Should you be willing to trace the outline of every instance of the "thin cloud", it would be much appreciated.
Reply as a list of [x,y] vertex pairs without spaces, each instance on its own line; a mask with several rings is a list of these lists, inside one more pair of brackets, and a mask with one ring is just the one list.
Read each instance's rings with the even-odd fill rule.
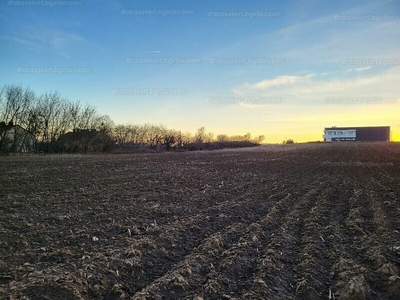
[[24,33],[15,33],[13,37],[5,36],[0,36],[0,38],[24,45],[30,50],[37,51],[41,51],[46,50],[61,56],[68,57],[70,52],[83,47],[93,47],[98,49],[102,49],[79,35],[47,28],[40,27],[21,31]]
[[368,66],[366,67],[362,67],[354,69],[358,72],[364,71],[369,69],[372,67]]
[[232,89],[233,94],[238,96],[249,95],[253,97],[262,97],[267,95],[271,97],[282,97],[284,103],[288,101],[292,103],[298,100],[321,100],[325,98],[344,97],[349,98],[354,97],[373,97],[397,99],[400,91],[398,84],[398,79],[400,75],[400,67],[395,67],[385,73],[362,77],[352,78],[335,78],[327,79],[325,76],[310,74],[303,76],[279,76],[271,79],[267,79],[254,83],[246,83]]
[[270,87],[277,86],[289,85],[293,84],[302,80],[303,78],[299,76],[279,76],[271,80],[264,80],[253,85],[254,88],[261,89],[265,89]]

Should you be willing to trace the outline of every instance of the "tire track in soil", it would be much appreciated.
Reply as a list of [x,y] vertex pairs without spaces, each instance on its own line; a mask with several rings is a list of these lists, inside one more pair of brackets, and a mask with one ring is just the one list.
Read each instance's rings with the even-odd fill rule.
[[[130,287],[129,293],[135,292],[150,282],[163,274],[175,263],[200,243],[200,241],[210,234],[222,228],[231,224],[235,221],[248,222],[254,217],[250,214],[248,220],[246,215],[242,212],[250,211],[257,212],[257,209],[262,211],[267,209],[274,204],[275,199],[282,193],[274,194],[269,197],[270,201],[262,201],[263,205],[261,206],[255,201],[248,203],[242,199],[234,201],[239,203],[234,204],[228,200],[213,207],[204,210],[200,213],[193,217],[184,217],[184,222],[178,219],[175,223],[164,224],[148,231],[143,235],[136,237],[140,241],[132,241],[132,246],[139,247],[141,251],[139,255],[141,259],[132,266],[121,264],[121,260],[116,262],[115,268],[119,268],[123,284]],[[239,212],[240,218],[235,217],[230,219],[226,216],[231,212]],[[133,273],[140,273],[140,278],[132,278]],[[129,248],[125,244],[124,248],[130,257]],[[152,277],[147,276],[146,270],[150,270]],[[142,247],[140,239],[144,239],[145,247]],[[160,245],[157,249],[155,245]],[[242,197],[246,198],[247,194]],[[156,270],[154,266],[158,266]]]
[[278,229],[279,224],[276,220],[282,218],[287,212],[296,202],[298,195],[289,194],[284,198],[267,214],[259,220],[248,227],[234,244],[224,250],[218,259],[214,264],[216,264],[215,271],[206,275],[207,281],[201,287],[197,289],[194,295],[200,295],[208,299],[217,299],[233,297],[242,295],[254,282],[254,275],[256,271],[258,261],[272,233]]
[[364,252],[365,261],[370,265],[371,271],[371,288],[381,295],[387,295],[391,298],[400,298],[400,276],[399,268],[400,240],[398,235],[395,231],[397,227],[392,225],[392,222],[398,222],[399,214],[397,209],[388,215],[384,207],[388,200],[384,197],[385,193],[385,188],[381,181],[381,172],[377,172],[376,168],[373,169],[369,167],[367,172],[372,175],[364,179],[363,186],[365,186],[365,192],[367,199],[366,208],[372,213],[371,222],[371,227],[374,229],[371,235],[361,242],[361,248]]
[[331,256],[334,263],[332,267],[331,272],[333,279],[332,291],[337,298],[341,299],[372,299],[368,280],[369,276],[367,268],[364,265],[360,251],[360,246],[358,242],[366,236],[370,231],[370,226],[364,222],[364,218],[368,220],[368,211],[363,209],[364,203],[364,198],[359,187],[355,182],[356,178],[350,177],[348,179],[351,193],[348,199],[348,208],[344,215],[345,217],[342,224],[339,223],[338,226],[333,227],[335,236],[341,237],[341,241],[334,245]]
[[[153,238],[154,244],[158,244],[158,248],[151,249],[148,251],[143,251],[142,267],[144,272],[147,269],[151,270],[153,276],[147,277],[143,274],[140,280],[135,280],[140,289],[147,285],[158,277],[161,276],[169,270],[173,264],[177,263],[181,258],[187,255],[195,248],[201,244],[201,241],[211,234],[213,235],[218,232],[227,227],[236,225],[247,226],[252,219],[257,218],[259,214],[269,210],[274,204],[274,201],[243,201],[237,200],[233,205],[232,200],[203,211],[192,218],[187,218],[185,222],[179,221],[173,223],[161,226],[153,231],[146,234],[147,237]],[[279,197],[282,193],[270,195],[270,200]],[[257,212],[257,215],[246,216],[246,212]],[[232,217],[229,216],[235,214],[238,216]],[[156,265],[158,270],[153,270]]]
[[336,258],[336,262],[333,266],[331,271],[335,281],[333,288],[335,295],[341,299],[392,299],[397,298],[399,289],[399,282],[396,277],[392,282],[392,286],[381,287],[382,277],[379,273],[393,276],[398,271],[389,264],[382,251],[384,243],[379,241],[379,237],[384,230],[385,217],[382,218],[382,213],[379,207],[381,199],[372,197],[373,194],[372,187],[375,181],[371,175],[377,171],[368,169],[363,167],[353,172],[347,179],[352,183],[348,185],[352,190],[352,194],[348,201],[349,207],[344,224],[344,228],[336,227],[339,236],[343,238],[342,242],[333,254]]
[[[181,294],[190,295],[207,295],[207,299],[220,299],[223,293],[223,287],[235,288],[234,284],[234,280],[229,279],[233,275],[223,277],[224,270],[229,264],[230,256],[236,257],[238,245],[246,245],[246,239],[249,240],[250,234],[252,243],[248,247],[252,248],[253,244],[259,243],[259,239],[266,239],[265,234],[259,227],[260,220],[254,222],[241,232],[228,228],[211,236],[203,241],[200,246],[187,256],[173,268],[166,273],[163,277],[159,278],[135,295],[136,299],[151,299],[152,296],[159,295],[163,295],[168,298],[178,298]],[[278,217],[294,203],[295,199],[291,195],[283,198],[274,204],[270,211],[265,218],[269,225],[273,225],[277,226],[276,219]],[[234,275],[236,281],[243,275],[243,269],[239,268]],[[178,291],[171,288],[171,275],[174,274],[172,278],[175,278],[175,285],[178,285]],[[180,278],[184,286],[176,284],[176,278]],[[252,231],[257,230],[257,235]],[[189,275],[187,269],[191,270]],[[234,227],[238,226],[240,224],[235,224]],[[229,238],[228,234],[233,234]],[[219,263],[222,258],[223,262]],[[272,228],[267,229],[272,231]]]
[[[332,200],[339,201],[332,207],[332,203],[326,203],[323,206],[331,207],[330,222],[322,232],[324,234],[326,243],[321,244],[322,248],[325,244],[329,258],[325,261],[330,263],[325,266],[330,268],[329,277],[325,276],[328,289],[323,296],[332,299],[339,296],[339,299],[365,299],[367,286],[364,275],[365,271],[363,264],[355,250],[354,239],[365,234],[363,230],[366,230],[360,221],[363,214],[360,210],[359,195],[359,187],[354,182],[356,176],[350,171],[358,170],[351,166],[354,161],[359,161],[360,156],[358,143],[347,147],[340,145],[335,146],[337,151],[330,159],[338,164],[333,164],[328,161],[333,166],[329,170],[330,180],[336,180],[338,187]],[[318,299],[316,290],[314,296],[308,295],[312,299]],[[327,212],[325,208],[319,208]],[[349,166],[346,161],[350,162]]]
[[342,223],[347,209],[345,203],[343,204],[341,198],[347,194],[346,187],[346,183],[342,181],[342,176],[334,177],[330,175],[325,177],[321,177],[324,184],[310,212],[309,217],[304,219],[301,241],[301,251],[296,260],[297,269],[295,273],[296,279],[296,299],[317,299],[328,298],[330,289],[332,282],[332,275],[328,272],[332,267],[332,256],[331,252],[340,237],[336,232],[335,227]]
[[[208,226],[214,222],[218,222],[221,210],[228,219],[230,215],[256,212],[256,216],[246,219],[240,218],[238,221],[248,223],[261,215],[272,206],[273,202],[270,201],[283,193],[274,194],[269,196],[269,201],[265,201],[253,199],[250,206],[246,198],[254,199],[254,191],[252,188],[247,195],[241,195],[238,200],[234,197],[236,204],[232,204],[231,198],[217,205],[202,211],[207,216],[200,215],[196,220],[198,224],[192,224],[193,218],[189,218],[189,222],[187,223],[180,221],[176,223],[177,227],[169,226],[164,226],[159,230],[166,233],[166,240],[155,240],[157,245],[165,245],[160,253],[160,249],[151,250],[143,254],[142,265],[143,270],[152,269],[152,276],[148,278],[144,275],[139,280],[131,281],[129,285],[131,287],[130,294],[137,289],[141,289],[152,281],[166,273],[172,265],[178,262],[180,258],[188,254],[199,243],[198,241],[204,238],[209,234],[219,230],[225,226],[229,226],[235,222],[234,217],[230,220],[225,220],[225,223],[214,226]],[[274,184],[275,188],[278,186],[285,187],[289,184],[293,184],[293,179],[287,176],[286,178]],[[292,185],[286,189],[285,193],[299,188]],[[197,229],[201,228],[200,234],[192,235],[193,228]],[[154,265],[163,266],[155,271]],[[210,211],[215,212],[211,219],[209,215]],[[257,198],[262,199],[266,193],[263,193]],[[178,248],[172,246],[185,247],[183,251]],[[180,237],[178,240],[173,237]],[[203,221],[208,219],[208,223]],[[132,286],[137,286],[133,290]],[[190,232],[186,229],[191,228]],[[244,201],[240,201],[242,197]],[[306,171],[311,173],[311,170]]]
[[[144,286],[159,276],[163,275],[177,261],[188,252],[192,251],[199,241],[205,238],[210,232],[214,232],[231,224],[234,219],[230,221],[227,217],[220,218],[218,214],[218,210],[214,208],[212,216],[207,209],[207,216],[198,216],[190,222],[177,222],[173,224],[164,225],[157,229],[149,231],[143,235],[136,237],[138,239],[132,241],[131,246],[122,247],[122,251],[114,252],[106,256],[118,258],[111,262],[111,268],[115,270],[119,270],[120,275],[113,277],[110,281],[117,281],[126,287],[130,287],[125,291],[129,294],[135,292],[140,286]],[[244,202],[233,206],[240,210],[247,211],[245,210],[257,211],[255,202],[250,206]],[[265,209],[268,209],[268,206],[273,204],[272,200],[271,203],[266,202]],[[242,227],[237,229],[238,233],[243,230],[243,226],[239,223]],[[106,265],[110,261],[104,261],[101,265]],[[276,197],[280,194],[271,195],[271,199]],[[225,208],[224,212],[228,213],[229,209]],[[257,206],[262,212],[264,208]],[[151,272],[151,276],[148,276],[147,271]],[[155,237],[161,232],[161,237]],[[94,281],[92,285],[98,284]],[[204,222],[208,218],[208,222]],[[243,222],[247,222],[244,218]]]
[[[295,178],[299,176],[299,172],[293,171],[295,170],[291,170],[287,173],[291,176],[286,176],[285,180],[286,183],[283,184],[283,186],[287,185],[287,180],[290,183],[297,182],[295,183],[299,184],[299,182],[294,180],[293,179],[294,176]],[[285,192],[287,192],[293,189],[296,190],[296,189],[299,190],[299,186],[293,186],[293,183],[290,188]],[[258,212],[260,209],[260,207],[258,203],[256,206],[251,209]],[[239,207],[239,211],[243,212],[244,211],[246,211],[246,209],[244,210],[243,209]],[[312,170],[308,170],[304,173],[312,172]],[[299,177],[302,178],[308,178],[308,176],[303,176],[305,177]],[[168,268],[165,268],[165,269],[168,274]],[[305,190],[303,190],[302,193],[305,193]],[[296,192],[300,194],[300,192],[298,191]],[[238,209],[236,206],[236,210]],[[260,202],[263,203],[263,201]],[[270,202],[269,200],[268,203]],[[174,298],[176,295],[173,297]]]
[[318,195],[321,187],[310,185],[307,192],[302,193],[292,207],[280,218],[273,220],[279,224],[278,220],[282,220],[282,224],[273,233],[264,248],[266,249],[261,258],[257,260],[257,266],[252,285],[249,288],[241,297],[241,299],[295,299],[296,295],[296,281],[295,274],[297,270],[296,259],[300,252],[301,238],[303,227],[303,219],[308,217]]
[[391,176],[387,171],[382,169],[378,172],[375,171],[373,179],[370,184],[374,185],[375,189],[369,188],[369,193],[373,194],[374,198],[380,198],[380,201],[376,201],[385,216],[386,227],[387,226],[389,230],[388,234],[393,235],[398,238],[400,237],[400,197],[398,189],[398,182],[399,178]]

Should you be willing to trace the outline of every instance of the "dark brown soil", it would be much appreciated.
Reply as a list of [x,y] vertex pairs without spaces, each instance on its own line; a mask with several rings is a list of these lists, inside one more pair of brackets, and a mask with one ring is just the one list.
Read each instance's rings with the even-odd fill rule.
[[205,152],[84,156],[56,156],[0,157],[0,299],[326,299],[400,299],[400,143],[339,143],[330,144],[271,146],[246,149]]

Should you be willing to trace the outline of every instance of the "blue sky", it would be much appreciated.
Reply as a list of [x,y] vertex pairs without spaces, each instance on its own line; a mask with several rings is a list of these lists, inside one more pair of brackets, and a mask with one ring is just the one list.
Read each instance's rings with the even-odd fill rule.
[[323,127],[331,126],[391,125],[394,139],[400,140],[400,50],[400,3],[396,1],[281,1],[274,3],[256,0],[246,2],[233,0],[205,1],[116,1],[105,3],[95,0],[74,1],[3,1],[0,5],[0,84],[20,84],[39,93],[56,90],[71,100],[95,105],[101,114],[107,114],[117,123],[161,123],[173,128],[191,132],[202,126],[215,133],[265,135],[265,142],[280,142],[287,137],[298,141],[321,140]]

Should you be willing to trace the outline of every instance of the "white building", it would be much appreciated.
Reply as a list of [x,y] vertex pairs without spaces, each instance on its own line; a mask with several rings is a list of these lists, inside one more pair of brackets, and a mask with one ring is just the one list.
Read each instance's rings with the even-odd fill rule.
[[390,141],[390,126],[386,126],[352,127],[327,127],[324,129],[324,133],[323,137],[325,142],[340,141]]
[[323,134],[324,141],[328,142],[333,141],[343,141],[356,140],[356,129],[346,129],[331,127],[333,128],[326,128],[324,131],[324,136]]

